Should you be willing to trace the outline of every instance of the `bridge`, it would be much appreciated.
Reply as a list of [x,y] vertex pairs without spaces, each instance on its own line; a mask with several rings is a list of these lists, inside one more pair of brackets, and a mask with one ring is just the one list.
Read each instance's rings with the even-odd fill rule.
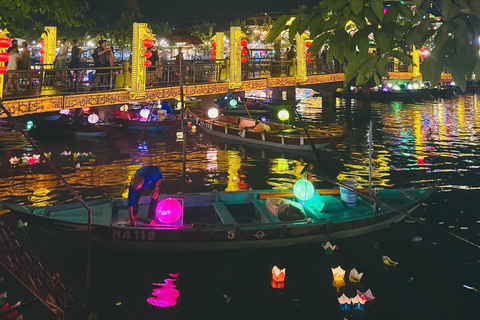
[[[252,90],[276,89],[281,90],[290,87],[320,85],[330,84],[329,89],[344,86],[344,65],[328,64],[319,57],[311,59],[306,51],[308,38],[305,34],[296,37],[297,55],[295,59],[277,61],[247,60],[242,54],[241,42],[243,35],[239,27],[230,27],[230,57],[224,60],[224,35],[221,31],[214,36],[216,51],[214,60],[185,60],[182,66],[174,64],[173,60],[158,66],[146,66],[144,53],[146,48],[143,44],[154,36],[145,24],[134,23],[132,63],[124,62],[119,66],[103,68],[95,67],[59,69],[52,68],[55,57],[56,37],[56,27],[46,27],[43,37],[44,43],[44,65],[36,70],[7,71],[8,77],[14,76],[21,85],[21,92],[13,94],[9,92],[3,92],[4,105],[15,116],[75,108],[109,106],[138,102],[180,98],[180,75],[184,78],[184,95],[188,97],[200,97]],[[393,60],[388,67],[390,80],[421,80],[418,66],[419,62],[417,53],[416,66],[410,67]],[[0,97],[4,85],[0,74]],[[443,74],[442,79],[451,80],[450,74]]]

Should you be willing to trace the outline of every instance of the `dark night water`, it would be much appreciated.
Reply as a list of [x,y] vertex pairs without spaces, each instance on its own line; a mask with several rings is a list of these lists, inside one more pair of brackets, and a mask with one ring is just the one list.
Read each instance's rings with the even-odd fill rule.
[[[354,238],[335,241],[341,248],[331,256],[326,256],[320,244],[281,248],[210,253],[154,254],[121,254],[96,251],[93,256],[91,302],[102,319],[386,319],[480,319],[480,293],[465,289],[463,284],[480,289],[480,251],[444,235],[441,230],[451,231],[476,243],[480,243],[480,210],[479,205],[480,141],[480,104],[475,96],[465,96],[458,99],[414,104],[373,104],[369,107],[353,104],[350,110],[340,104],[333,116],[334,123],[348,126],[348,135],[344,142],[327,154],[338,163],[343,162],[346,168],[336,175],[339,179],[354,178],[362,185],[368,185],[368,153],[366,138],[369,120],[374,122],[374,185],[380,187],[407,187],[436,186],[438,191],[413,214],[433,226],[426,228],[407,220],[385,230]],[[148,136],[141,142],[138,134],[120,133],[101,139],[86,141],[36,134],[36,139],[67,179],[85,197],[112,196],[119,197],[126,191],[130,177],[141,165],[158,164],[164,173],[163,193],[181,191],[181,145],[174,136]],[[186,191],[262,189],[290,189],[298,178],[308,156],[285,153],[226,143],[198,134],[189,139]],[[14,156],[32,155],[33,151],[26,141],[6,123],[0,123],[0,200],[42,204],[61,202],[71,197],[44,164],[13,166],[7,161]],[[86,258],[82,247],[37,232],[32,228],[28,238],[79,288],[84,287]],[[157,309],[146,302],[156,287],[153,283],[162,283],[178,272],[178,277],[175,283],[180,295],[177,306]],[[327,122],[321,111],[321,98],[312,97],[313,91],[307,89],[296,92],[302,100],[300,111],[306,121],[325,127]],[[358,288],[362,292],[370,288],[377,299],[362,312],[340,312],[336,298],[343,293],[352,298]],[[347,284],[338,291],[332,285],[331,269],[339,265],[348,272],[353,268],[365,273],[359,285]],[[270,282],[273,265],[287,269],[285,289],[272,289]],[[10,299],[28,299],[28,295],[15,287],[15,281],[6,278]],[[63,151],[92,152],[95,156],[92,160],[67,158],[60,155]],[[38,305],[25,310],[26,318],[38,319],[38,311],[47,319],[50,315]],[[383,254],[399,262],[399,267],[389,269],[380,261]],[[33,196],[34,192],[42,188],[50,189],[48,196]],[[316,187],[331,187],[317,177]],[[416,235],[423,238],[418,244],[411,241]]]

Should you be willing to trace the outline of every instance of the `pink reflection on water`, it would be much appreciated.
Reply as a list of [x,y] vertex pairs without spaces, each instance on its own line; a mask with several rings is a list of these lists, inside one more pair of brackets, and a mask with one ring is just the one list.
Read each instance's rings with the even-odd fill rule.
[[180,292],[176,289],[175,282],[179,274],[168,274],[175,279],[171,279],[169,278],[165,279],[165,283],[151,283],[154,285],[159,286],[159,288],[154,288],[152,294],[153,296],[148,298],[146,301],[151,305],[157,307],[170,307],[175,306],[180,295]]

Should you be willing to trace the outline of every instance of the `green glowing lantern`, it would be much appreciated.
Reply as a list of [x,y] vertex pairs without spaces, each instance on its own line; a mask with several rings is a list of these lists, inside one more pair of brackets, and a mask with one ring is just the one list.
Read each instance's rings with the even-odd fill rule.
[[228,103],[231,108],[237,108],[238,104],[238,101],[235,99],[231,99]]
[[285,109],[283,109],[279,111],[277,115],[279,119],[279,120],[283,121],[287,121],[289,118],[289,112]]
[[313,184],[309,181],[305,179],[300,179],[295,183],[294,188],[294,193],[295,197],[301,201],[307,201],[313,197],[315,190]]

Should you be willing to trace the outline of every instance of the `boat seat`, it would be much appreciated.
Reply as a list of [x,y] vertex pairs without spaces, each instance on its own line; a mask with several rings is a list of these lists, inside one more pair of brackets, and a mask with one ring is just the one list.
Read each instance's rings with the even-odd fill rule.
[[323,218],[322,214],[329,213],[333,213],[345,210],[345,208],[342,202],[338,198],[331,195],[320,195],[316,192],[313,197],[309,201],[301,202],[307,212],[312,214],[318,218]]
[[224,225],[236,225],[237,223],[223,202],[213,202],[213,206],[218,216]]
[[266,206],[266,204],[265,200],[257,199],[255,199],[251,201],[253,203],[258,214],[260,215],[262,224],[263,223],[281,223],[280,219],[271,213]]
[[252,119],[241,118],[239,124],[237,125],[241,128],[254,128],[256,125],[256,120]]

